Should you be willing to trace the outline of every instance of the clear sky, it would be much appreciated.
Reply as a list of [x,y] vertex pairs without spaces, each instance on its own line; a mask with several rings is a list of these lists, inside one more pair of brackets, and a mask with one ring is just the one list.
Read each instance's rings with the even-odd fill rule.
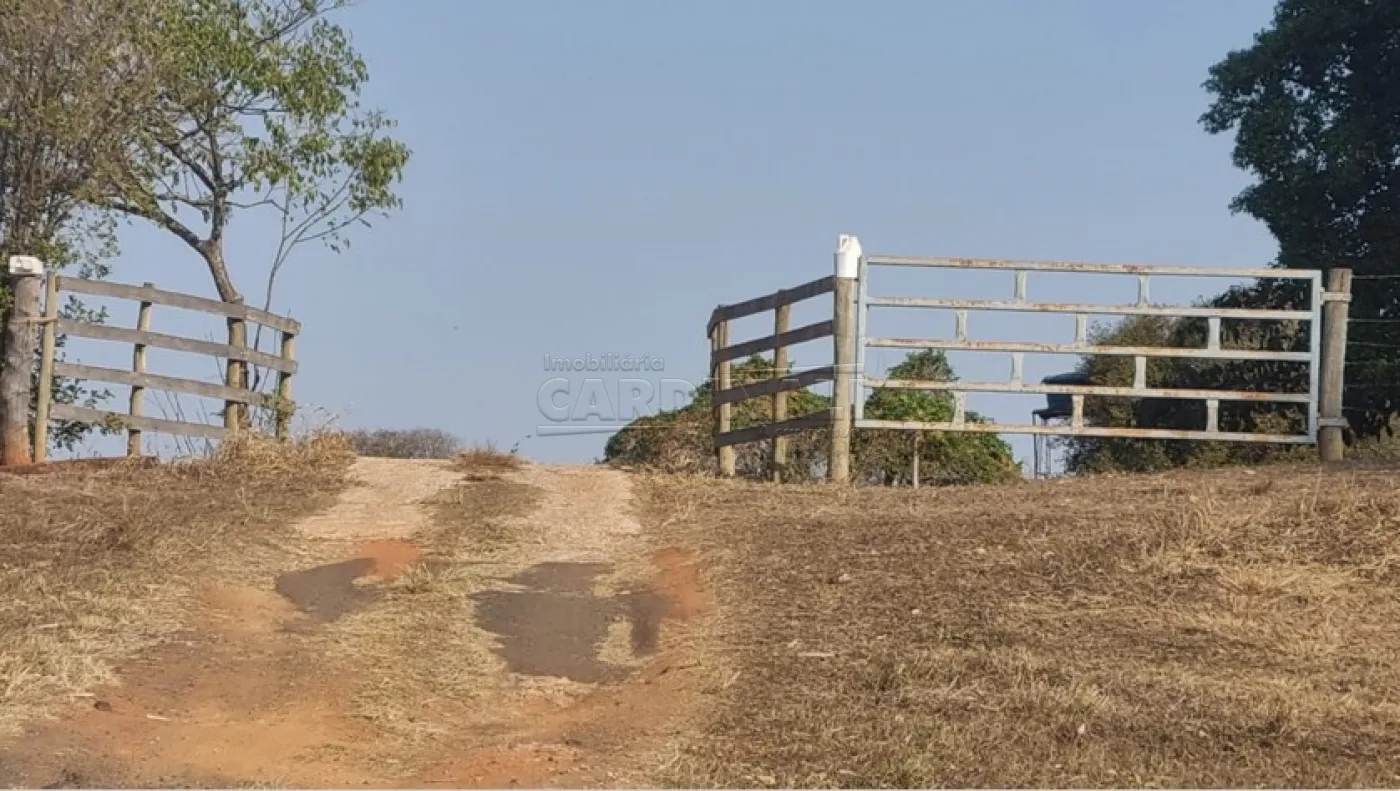
[[[540,460],[585,461],[601,456],[605,435],[541,438],[540,388],[551,378],[543,357],[624,354],[664,359],[665,370],[640,376],[698,381],[706,375],[705,321],[712,308],[828,274],[838,233],[858,234],[867,252],[1233,266],[1264,265],[1276,249],[1265,228],[1227,210],[1246,177],[1229,163],[1230,140],[1206,136],[1199,126],[1207,68],[1267,24],[1273,4],[1264,0],[1137,2],[1118,0],[886,0],[858,4],[808,0],[702,3],[368,0],[341,16],[372,70],[366,101],[393,114],[414,156],[402,186],[403,212],[362,233],[342,256],[311,248],[290,263],[274,306],[305,321],[296,397],[351,427],[440,427],[468,440],[492,440]],[[208,276],[192,253],[154,230],[131,228],[111,278],[213,295]],[[873,293],[1009,296],[1011,282],[930,270],[871,281]],[[244,216],[233,223],[230,263],[243,291],[258,295],[271,249],[266,221]],[[974,338],[1069,340],[1072,317],[975,316]],[[1131,282],[1032,279],[1032,297],[1112,302],[1133,296]],[[925,312],[877,319],[871,330],[932,337],[951,330],[951,319]],[[1003,420],[1025,422],[1038,399],[987,396],[970,405]],[[953,356],[962,378],[1005,379],[1006,356]],[[154,354],[153,372],[212,375],[211,361]],[[214,337],[218,325],[158,312],[154,329]],[[89,361],[129,362],[130,351],[74,342],[74,354]],[[1195,281],[1154,290],[1154,299],[1188,300],[1213,286]],[[1027,360],[1027,377],[1069,370],[1075,359]],[[795,349],[799,365],[829,361],[830,340]],[[768,316],[735,328],[736,340],[766,334]],[[829,314],[829,301],[802,306],[795,324]],[[587,374],[577,374],[572,392],[553,396],[566,407]],[[877,368],[902,356],[888,351],[869,358]],[[130,307],[114,312],[112,322],[131,326]]]

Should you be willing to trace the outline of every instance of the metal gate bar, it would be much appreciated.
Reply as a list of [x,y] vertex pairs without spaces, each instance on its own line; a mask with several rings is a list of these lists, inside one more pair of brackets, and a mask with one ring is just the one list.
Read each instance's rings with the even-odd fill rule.
[[[1308,444],[1317,442],[1318,398],[1321,344],[1322,286],[1321,271],[1259,268],[1225,268],[871,255],[861,258],[856,293],[857,344],[854,411],[856,428],[958,431],[1092,437],[1116,437]],[[1147,358],[1268,361],[1308,364],[1308,390],[1305,394],[1146,387]],[[1310,284],[1310,308],[1290,310],[1151,305],[1150,278],[1172,276],[1303,280]],[[865,369],[866,347],[1011,353],[1011,380],[1006,382],[941,382],[866,378]],[[1014,296],[1009,300],[954,299],[869,295],[869,270],[878,266],[1011,271],[1015,273]],[[1207,417],[1204,430],[1149,429],[1084,425],[1083,400],[1085,396],[1205,400]],[[1088,317],[1092,315],[1143,315],[1208,319],[1205,348],[1149,347],[1090,344],[1087,339]],[[1023,356],[1027,353],[1130,356],[1136,361],[1132,387],[1030,383],[1022,381]],[[967,392],[1072,395],[1073,417],[1067,425],[1013,424],[966,421]],[[1028,297],[1030,272],[1125,275],[1137,278],[1137,302],[1107,305],[1034,301]],[[1075,340],[1071,343],[984,341],[969,338],[969,313],[997,311],[1029,312],[1076,315]],[[944,422],[867,420],[863,414],[865,388],[907,388],[953,392],[954,419]],[[1221,432],[1218,427],[1219,401],[1295,403],[1308,405],[1307,434]],[[1309,322],[1309,344],[1307,352],[1231,349],[1220,346],[1221,319]],[[952,310],[955,317],[954,339],[869,337],[868,312],[871,307]]]

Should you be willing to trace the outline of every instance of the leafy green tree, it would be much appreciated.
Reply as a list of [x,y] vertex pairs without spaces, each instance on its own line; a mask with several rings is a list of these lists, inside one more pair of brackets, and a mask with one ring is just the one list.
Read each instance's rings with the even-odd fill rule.
[[[1205,86],[1214,99],[1201,121],[1208,133],[1235,133],[1233,161],[1255,178],[1232,202],[1232,209],[1262,221],[1277,238],[1280,250],[1275,267],[1314,269],[1346,265],[1360,278],[1353,289],[1345,403],[1354,434],[1366,437],[1388,431],[1400,400],[1400,198],[1400,5],[1369,0],[1280,0],[1270,26],[1258,34],[1250,47],[1232,52],[1212,68]],[[1256,462],[1291,454],[1284,447],[1264,445],[1078,438],[1067,440],[1071,470],[1159,469],[1173,466]],[[1152,360],[1148,369],[1149,386],[1300,391],[1307,387],[1304,366],[1285,363]],[[1201,428],[1205,409],[1198,401],[1086,399],[1086,419],[1103,424],[1169,428]],[[1205,321],[1138,317],[1102,332],[1105,343],[1204,346]],[[1304,325],[1296,323],[1224,321],[1221,341],[1226,347],[1303,351],[1309,347]],[[1302,430],[1307,415],[1292,405],[1221,403],[1220,425],[1223,430],[1292,432]],[[1265,280],[1251,286],[1234,288],[1208,301],[1214,307],[1307,308],[1311,296],[1297,282]],[[1086,359],[1081,366],[1096,384],[1129,384],[1132,370],[1126,360]]]
[[[854,444],[857,470],[865,481],[885,485],[905,484],[912,481],[912,463],[917,447],[921,482],[935,484],[991,483],[1017,479],[1021,472],[1008,444],[995,434],[904,430],[862,430],[855,433]],[[952,419],[954,412],[953,396],[945,391],[881,388],[872,392],[864,406],[865,417],[874,419],[929,422],[945,422]],[[956,377],[943,351],[924,350],[908,354],[905,360],[889,369],[887,379],[953,381]],[[979,422],[985,418],[969,410],[965,415],[966,421]]]
[[[1346,402],[1353,429],[1363,436],[1381,433],[1400,406],[1400,267],[1400,111],[1400,3],[1375,0],[1281,0],[1275,7],[1272,24],[1257,35],[1251,47],[1232,52],[1212,68],[1205,86],[1215,99],[1201,120],[1209,133],[1235,132],[1234,162],[1256,178],[1235,200],[1232,207],[1265,223],[1280,244],[1277,265],[1290,268],[1351,267],[1360,279],[1351,302]],[[1266,301],[1281,288],[1273,284],[1238,295],[1250,303]]]
[[[1284,445],[1114,438],[1068,437],[1054,440],[1066,449],[1066,465],[1069,472],[1152,471],[1184,466],[1210,466],[1259,463],[1290,452]],[[1161,388],[1265,390],[1285,388],[1297,391],[1306,388],[1306,372],[1286,363],[1148,358],[1146,385]],[[1193,400],[1112,398],[1091,395],[1084,400],[1084,421],[1091,426],[1201,430],[1206,422],[1205,403]],[[1154,316],[1134,316],[1113,325],[1095,327],[1090,340],[1103,345],[1202,347],[1205,342],[1205,321]],[[1298,405],[1221,402],[1217,422],[1222,431],[1273,433],[1298,433],[1306,427],[1306,414]],[[1299,323],[1223,321],[1221,343],[1224,348],[1301,348],[1307,339]],[[1132,358],[1097,356],[1082,359],[1077,369],[1096,385],[1130,387],[1135,376]],[[1210,301],[1219,305],[1232,295],[1228,294]]]
[[348,0],[163,0],[150,58],[162,58],[162,89],[125,175],[111,182],[97,204],[151,222],[182,240],[203,259],[222,301],[243,302],[225,256],[225,236],[235,212],[265,209],[274,212],[283,225],[283,247],[319,240],[338,251],[348,244],[347,230],[401,205],[394,189],[410,156],[406,146],[387,135],[395,124],[380,112],[363,109],[358,99],[369,72],[344,31],[326,15],[348,4]]

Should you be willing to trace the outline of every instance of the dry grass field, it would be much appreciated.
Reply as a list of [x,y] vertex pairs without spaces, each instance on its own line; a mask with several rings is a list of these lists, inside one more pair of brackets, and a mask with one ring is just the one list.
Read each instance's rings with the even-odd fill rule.
[[706,786],[1269,786],[1274,787],[1395,786],[1400,780],[1400,485],[1396,469],[1286,467],[912,491],[765,486],[657,477],[641,488],[648,522],[701,549],[718,608],[707,661],[715,678],[707,715],[680,737],[655,782]]
[[1395,465],[1287,466],[922,490],[765,485],[527,463],[489,448],[468,449],[452,460],[351,459],[346,439],[326,436],[290,445],[232,444],[212,460],[173,465],[55,466],[40,474],[0,475],[0,780],[26,785],[379,786],[1117,786],[1393,786],[1400,782],[1400,493]]
[[343,439],[323,435],[289,445],[261,442],[230,443],[213,459],[165,466],[122,461],[98,470],[87,464],[57,464],[36,474],[0,475],[0,635],[5,636],[0,658],[0,735],[10,735],[22,722],[113,680],[113,668],[119,661],[184,629],[197,600],[196,589],[232,568],[256,562],[290,521],[327,506],[342,488],[352,457]]

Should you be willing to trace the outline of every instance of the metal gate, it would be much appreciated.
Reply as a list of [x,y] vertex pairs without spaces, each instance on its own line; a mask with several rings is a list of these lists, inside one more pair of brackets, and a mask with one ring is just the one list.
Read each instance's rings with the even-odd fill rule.
[[[855,423],[856,429],[897,429],[1045,435],[1311,444],[1318,440],[1323,302],[1322,272],[1314,270],[1185,267],[869,255],[860,257],[856,298]],[[1205,360],[1286,361],[1308,366],[1307,392],[1156,388],[1147,387],[1147,358],[1185,358]],[[1150,301],[1150,282],[1157,277],[1202,277],[1304,280],[1310,297],[1308,308],[1290,310],[1153,305]],[[1011,374],[1006,381],[937,381],[870,378],[865,375],[866,349],[881,348],[1009,353]],[[1014,271],[1014,293],[1002,300],[931,298],[888,295],[872,289],[871,272],[882,267],[912,267],[943,270]],[[1084,396],[1202,400],[1206,405],[1205,426],[1191,430],[1085,425]],[[1088,316],[1202,317],[1209,323],[1205,348],[1119,346],[1091,343],[1088,337]],[[1026,353],[1127,356],[1136,361],[1132,387],[1024,381],[1022,364]],[[1002,423],[967,420],[966,397],[969,392],[1060,395],[1072,398],[1072,413],[1066,425]],[[1030,296],[1031,273],[1115,274],[1137,279],[1136,302],[1112,305],[1037,301]],[[969,334],[971,317],[995,311],[1075,315],[1075,336],[1072,343],[975,340]],[[866,388],[901,388],[952,392],[953,419],[943,422],[876,420],[863,417]],[[1221,401],[1307,404],[1307,433],[1291,434],[1220,431],[1218,424],[1219,405]],[[1308,351],[1280,351],[1221,348],[1221,319],[1238,319],[1307,322]],[[939,339],[876,337],[867,335],[869,309],[938,309],[955,313],[955,337]]]

